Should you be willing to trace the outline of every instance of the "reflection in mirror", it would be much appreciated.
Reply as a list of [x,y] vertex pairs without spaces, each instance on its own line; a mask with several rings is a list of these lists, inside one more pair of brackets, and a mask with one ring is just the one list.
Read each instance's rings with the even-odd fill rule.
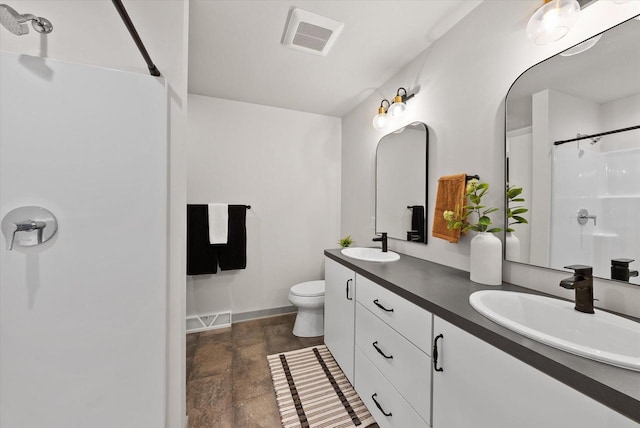
[[505,259],[559,270],[574,263],[593,266],[595,276],[640,284],[637,272],[640,267],[640,111],[640,21],[632,19],[603,33],[601,38],[588,50],[569,56],[557,55],[529,69],[518,78],[509,91],[506,102],[506,152],[507,186],[523,187],[524,203],[528,224],[513,225],[514,232],[506,236]]
[[386,232],[390,238],[427,243],[426,222],[427,181],[428,136],[427,126],[423,123],[415,122],[383,137],[378,144],[376,158],[376,233]]

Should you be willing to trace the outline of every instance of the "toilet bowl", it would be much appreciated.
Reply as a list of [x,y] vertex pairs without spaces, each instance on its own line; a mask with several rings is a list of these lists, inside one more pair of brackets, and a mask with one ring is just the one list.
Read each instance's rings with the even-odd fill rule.
[[309,281],[297,284],[291,287],[288,297],[290,303],[299,308],[293,330],[294,335],[300,337],[311,337],[322,336],[324,333],[324,304],[325,280],[317,280],[315,281]]

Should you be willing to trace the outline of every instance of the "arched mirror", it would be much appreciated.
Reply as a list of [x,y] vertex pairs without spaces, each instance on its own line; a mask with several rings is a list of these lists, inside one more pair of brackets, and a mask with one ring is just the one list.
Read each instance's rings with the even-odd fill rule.
[[[511,224],[514,232],[506,237],[506,260],[557,269],[573,264],[593,265],[595,276],[640,284],[637,271],[640,267],[640,102],[640,20],[636,17],[606,31],[602,34],[536,65],[521,75],[511,87],[506,100],[506,152],[507,186],[522,187],[522,193],[510,205],[512,209],[521,205],[529,210],[522,215],[529,223]],[[512,218],[508,223],[518,223]]]
[[427,243],[426,220],[428,145],[428,132],[427,127],[424,123],[415,122],[385,136],[379,141],[376,156],[376,220],[375,225],[376,233],[386,232],[389,237],[397,239],[423,243]]

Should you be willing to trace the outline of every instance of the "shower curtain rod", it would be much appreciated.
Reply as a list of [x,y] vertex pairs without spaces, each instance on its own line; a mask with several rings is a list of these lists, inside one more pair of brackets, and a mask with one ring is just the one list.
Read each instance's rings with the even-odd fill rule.
[[161,76],[161,74],[151,59],[141,39],[136,30],[134,25],[129,16],[121,0],[112,0],[115,7],[137,46],[144,59],[147,64],[149,71],[152,76]]
[[618,129],[616,130],[599,133],[595,134],[587,135],[582,135],[579,137],[567,140],[556,141],[552,144],[559,145],[571,142],[579,141],[579,140],[595,138],[606,135],[608,135],[628,131],[636,129],[640,129],[640,125],[636,125],[631,127]]

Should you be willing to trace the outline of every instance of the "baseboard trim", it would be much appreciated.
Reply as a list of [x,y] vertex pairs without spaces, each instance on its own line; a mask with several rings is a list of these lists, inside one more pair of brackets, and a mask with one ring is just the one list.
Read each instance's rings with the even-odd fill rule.
[[189,428],[189,416],[187,415],[185,420],[185,424],[184,428]]
[[232,319],[233,324],[240,322],[247,321],[255,319],[264,318],[285,314],[297,312],[297,307],[293,306],[288,306],[255,311],[244,312],[242,313],[234,313]]

